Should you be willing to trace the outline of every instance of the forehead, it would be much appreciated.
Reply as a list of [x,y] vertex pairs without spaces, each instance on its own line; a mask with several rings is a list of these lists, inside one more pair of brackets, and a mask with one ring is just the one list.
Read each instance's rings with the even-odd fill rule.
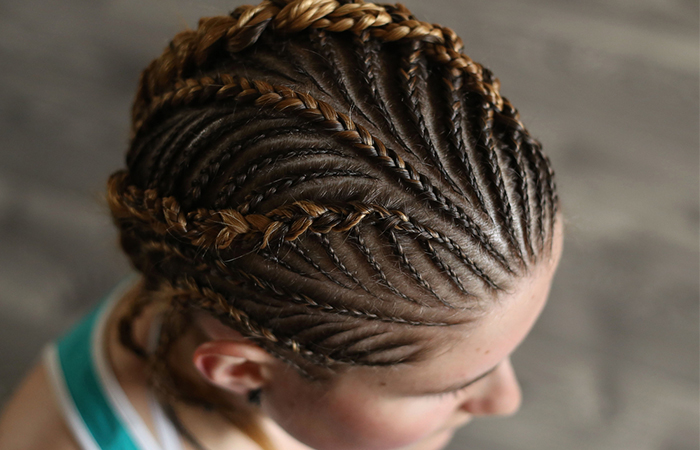
[[562,252],[563,240],[561,224],[559,224],[555,233],[551,255],[536,265],[528,276],[518,279],[513,285],[513,289],[499,296],[485,314],[472,323],[433,330],[441,348],[435,351],[426,359],[418,362],[373,370],[365,367],[364,381],[395,387],[399,392],[410,393],[443,388],[449,385],[468,381],[486,372],[508,357],[525,338],[539,316],[546,302],[552,280]]

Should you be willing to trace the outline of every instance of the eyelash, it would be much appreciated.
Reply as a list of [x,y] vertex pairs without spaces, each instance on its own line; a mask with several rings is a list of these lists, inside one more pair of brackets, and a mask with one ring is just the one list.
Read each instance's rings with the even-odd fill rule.
[[446,392],[434,394],[432,394],[428,397],[434,398],[441,399],[445,397],[456,397],[468,387],[464,387],[464,388],[457,390]]

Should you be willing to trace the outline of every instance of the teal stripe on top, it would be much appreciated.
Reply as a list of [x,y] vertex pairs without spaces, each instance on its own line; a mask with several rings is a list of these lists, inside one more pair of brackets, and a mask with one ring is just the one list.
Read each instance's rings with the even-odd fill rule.
[[92,353],[93,332],[97,321],[107,304],[103,302],[77,326],[57,343],[59,361],[68,391],[81,417],[100,448],[104,450],[140,450],[133,440],[109,403],[97,376]]

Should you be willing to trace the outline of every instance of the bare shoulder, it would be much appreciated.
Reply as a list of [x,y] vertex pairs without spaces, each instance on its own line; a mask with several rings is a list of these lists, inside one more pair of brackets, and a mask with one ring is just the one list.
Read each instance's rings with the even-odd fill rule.
[[31,370],[5,406],[0,416],[0,450],[79,450],[79,447],[65,421],[57,404],[54,393],[49,383],[48,374],[41,360]]

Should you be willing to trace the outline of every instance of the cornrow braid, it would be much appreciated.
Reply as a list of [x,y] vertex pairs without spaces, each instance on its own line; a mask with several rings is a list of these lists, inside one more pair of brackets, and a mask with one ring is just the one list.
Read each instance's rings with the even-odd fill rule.
[[388,237],[393,251],[399,257],[402,267],[406,269],[416,281],[436,299],[444,305],[450,308],[454,308],[455,307],[443,299],[422,276],[410,261],[398,239],[396,233],[389,226],[385,231]]
[[435,249],[429,240],[424,240],[422,239],[418,241],[434,263],[444,272],[447,273],[450,279],[459,289],[463,294],[467,295],[471,295],[466,289],[462,283],[458,276],[450,266],[440,257]]
[[[355,102],[351,97],[349,92],[343,80],[344,76],[340,71],[336,62],[338,59],[334,46],[329,44],[328,34],[325,30],[316,29],[311,32],[312,40],[316,49],[323,58],[325,62],[330,69],[333,76],[334,83],[346,103],[354,106]],[[351,117],[353,111],[358,111],[364,120],[371,123],[371,121],[361,108],[350,109],[349,113]]]
[[455,204],[441,193],[426,176],[417,171],[393,150],[384,146],[383,142],[373,137],[366,129],[352,121],[347,116],[332,109],[329,105],[306,94],[300,93],[283,86],[272,86],[259,80],[250,81],[244,78],[237,80],[228,76],[222,76],[219,82],[209,78],[198,80],[188,80],[176,91],[166,94],[154,103],[152,115],[167,105],[172,108],[189,97],[189,102],[197,101],[201,102],[211,98],[222,100],[230,96],[240,101],[252,101],[259,106],[266,106],[283,111],[294,111],[316,123],[326,130],[335,132],[334,135],[379,161],[381,166],[385,167],[398,176],[400,181],[417,190],[426,198],[440,208],[442,212],[457,220],[483,247],[487,252],[509,271],[513,272],[504,256],[494,247],[475,221],[459,206]]
[[352,281],[357,286],[369,294],[374,295],[368,287],[352,273],[347,268],[333,248],[327,236],[320,233],[316,232],[312,234],[320,244],[336,268],[340,270],[340,272]]
[[310,172],[286,176],[266,185],[262,186],[265,190],[261,192],[255,191],[246,196],[243,203],[237,208],[241,213],[246,214],[252,210],[267,198],[273,195],[279,190],[286,190],[305,182],[319,179],[343,177],[375,179],[377,178],[362,172],[350,170],[323,170],[318,172]]
[[394,294],[412,303],[415,303],[423,306],[423,303],[419,302],[400,291],[389,281],[381,266],[367,245],[356,227],[349,230],[348,235],[366,259],[370,266],[379,277],[379,282]]
[[448,130],[450,143],[462,164],[462,166],[466,173],[469,186],[469,192],[473,192],[477,202],[477,207],[482,210],[487,206],[478,183],[474,169],[464,142],[462,126],[461,103],[459,92],[462,82],[462,78],[451,70],[447,70],[447,76],[444,80],[450,105],[450,115],[448,118]]
[[[151,289],[169,298],[169,320],[152,363],[157,382],[171,386],[173,392],[189,389],[181,380],[168,381],[167,351],[190,324],[194,308],[209,313],[307,376],[348,364],[388,365],[419,360],[428,354],[442,328],[471,321],[488,302],[481,301],[509,291],[517,278],[526,274],[551,247],[559,201],[551,163],[508,100],[500,95],[500,83],[491,72],[462,53],[463,42],[452,29],[418,20],[405,6],[329,0],[266,0],[257,5],[237,7],[230,15],[202,19],[195,29],[180,32],[142,74],[132,110],[132,131],[126,169],[113,174],[108,183],[108,202],[120,234],[122,246]],[[131,350],[129,324],[139,312],[137,306],[123,319],[122,340]]]
[[289,291],[273,284],[254,275],[239,269],[235,272],[242,279],[253,283],[253,285],[270,293],[293,303],[314,309],[330,312],[334,314],[345,315],[361,319],[415,326],[450,326],[451,324],[447,322],[438,322],[416,321],[396,316],[376,313],[360,309],[354,308],[334,306],[330,304],[318,301],[313,299],[307,295]]
[[425,118],[421,110],[418,94],[419,83],[424,86],[425,82],[420,62],[423,50],[421,41],[412,41],[406,56],[402,60],[402,66],[399,72],[407,94],[405,98],[415,123],[418,128],[418,133],[422,140],[421,145],[428,154],[431,161],[438,169],[441,174],[455,192],[463,196],[464,192],[459,188],[454,180],[447,172],[442,161],[433,144],[426,123]]
[[395,137],[399,145],[411,155],[416,156],[410,148],[403,140],[397,130],[380,91],[376,75],[378,71],[377,66],[377,55],[379,52],[380,42],[370,39],[370,32],[366,30],[356,37],[358,54],[358,59],[361,65],[360,73],[370,93],[370,97],[377,106],[377,109],[382,120],[390,130],[391,136]]
[[476,141],[485,148],[486,159],[497,193],[499,205],[497,209],[498,213],[505,222],[505,234],[511,248],[521,260],[525,260],[516,241],[510,200],[504,182],[503,175],[496,151],[495,144],[492,133],[493,125],[493,112],[489,106],[484,113],[482,128],[483,141]]
[[[220,170],[236,155],[243,149],[252,147],[263,140],[291,134],[297,132],[305,131],[298,127],[281,127],[264,134],[255,135],[247,139],[237,141],[234,145],[225,147],[216,155],[211,160],[208,165],[203,166],[190,184],[192,191],[193,202],[199,200],[203,192],[207,189],[210,182],[215,180]],[[229,176],[229,180],[224,186],[219,189],[219,195],[216,200],[215,206],[220,208],[222,203],[234,193],[236,189],[243,185],[248,177],[251,177],[257,170],[275,162],[272,158],[266,156],[250,163],[249,169],[238,174]],[[284,158],[288,157],[286,153],[277,156],[280,158]]]
[[284,244],[293,249],[297,255],[301,257],[304,261],[313,267],[316,271],[320,273],[326,278],[335,284],[345,289],[350,289],[350,287],[342,283],[325,270],[312,258],[294,241],[288,241]]
[[[525,161],[521,145],[522,140],[520,131],[515,130],[508,130],[503,133],[502,139],[505,143],[502,146],[502,151],[510,156],[513,163],[515,175],[514,180],[517,185],[517,189],[520,196],[520,205],[522,209],[521,221],[520,220],[527,251],[531,257],[535,257],[535,251],[533,245],[532,236],[531,213],[528,176],[525,171]],[[506,117],[504,113],[495,115],[495,120],[500,123],[511,120],[511,117]],[[506,104],[510,107],[510,103]],[[518,114],[513,111],[511,113]]]

